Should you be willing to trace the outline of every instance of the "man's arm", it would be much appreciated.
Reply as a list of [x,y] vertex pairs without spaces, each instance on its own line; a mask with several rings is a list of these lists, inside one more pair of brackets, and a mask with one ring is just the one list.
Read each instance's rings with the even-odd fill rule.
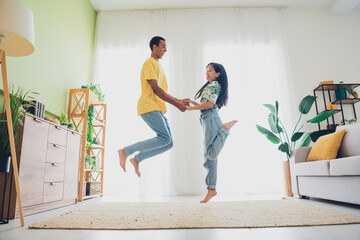
[[186,105],[180,102],[182,101],[168,94],[162,89],[158,86],[158,81],[154,79],[150,79],[152,80],[147,80],[147,81],[150,85],[153,91],[158,97],[167,102],[173,105],[178,108],[181,112],[184,112],[186,109]]

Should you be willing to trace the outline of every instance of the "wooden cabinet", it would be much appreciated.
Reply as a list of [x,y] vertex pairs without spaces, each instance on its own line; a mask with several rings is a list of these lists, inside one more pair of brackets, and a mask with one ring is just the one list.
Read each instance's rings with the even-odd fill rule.
[[[21,145],[17,147],[18,160],[19,164],[19,179],[24,215],[28,215],[75,203],[77,203],[77,195],[79,183],[79,168],[81,141],[81,134],[75,132],[58,126],[47,121],[26,115],[23,129]],[[12,200],[10,204],[10,219],[12,219],[17,215],[16,206],[16,193],[13,185],[12,192]]]

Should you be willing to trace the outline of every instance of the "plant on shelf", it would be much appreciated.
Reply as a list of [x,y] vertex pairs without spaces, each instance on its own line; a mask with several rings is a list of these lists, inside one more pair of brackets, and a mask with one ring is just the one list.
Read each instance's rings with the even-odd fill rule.
[[97,171],[96,161],[96,157],[91,155],[87,155],[85,158],[85,164],[91,169],[95,171]]
[[326,111],[322,112],[315,117],[309,120],[303,124],[299,127],[298,126],[303,115],[308,114],[314,102],[317,97],[309,95],[302,99],[299,105],[300,116],[291,134],[291,139],[289,136],[283,124],[278,116],[279,106],[278,100],[275,103],[275,105],[267,104],[263,105],[270,110],[270,114],[268,116],[268,121],[270,128],[270,130],[258,125],[255,126],[260,133],[264,134],[267,139],[276,145],[280,144],[277,149],[286,154],[287,161],[289,161],[290,155],[292,151],[296,148],[296,142],[302,138],[300,146],[301,147],[309,146],[312,140],[314,142],[321,136],[329,133],[333,130],[323,130],[307,133],[300,130],[308,123],[319,123],[334,114],[334,110]]
[[358,94],[354,89],[353,87],[348,87],[350,88],[346,88],[347,91],[351,96],[352,94],[353,98],[358,98]]
[[68,123],[68,121],[67,116],[65,112],[62,112],[60,116],[60,125],[65,126],[67,127]]
[[72,130],[74,129],[74,124],[70,122],[69,124],[68,122],[68,128]]
[[355,124],[357,121],[357,119],[351,119],[347,122],[349,122],[349,124]]
[[103,103],[105,99],[105,95],[102,91],[99,83],[94,83],[96,84],[90,83],[89,85],[85,85],[81,87],[87,87],[92,91],[93,91],[98,98],[99,99],[99,103],[101,104]]
[[93,144],[99,145],[100,144],[97,138],[95,137],[93,137]]
[[93,134],[95,134],[95,130],[93,126],[94,114],[93,110],[93,106],[89,106],[88,112],[88,116],[87,139],[87,153],[94,143],[93,140]]
[[[33,94],[39,94],[30,90],[24,93],[23,89],[19,87],[15,92],[13,86],[10,94],[10,105],[12,120],[13,130],[15,145],[16,147],[20,143],[21,137],[19,134],[19,130],[23,123],[25,116],[26,110],[24,109],[31,107],[37,107],[30,101],[34,100]],[[5,106],[4,101],[0,118],[0,166],[4,166],[4,171],[8,171],[9,162],[11,158],[11,151],[8,131],[6,114],[5,113]],[[29,113],[31,115],[35,117],[33,114]],[[0,173],[2,170],[0,168]]]

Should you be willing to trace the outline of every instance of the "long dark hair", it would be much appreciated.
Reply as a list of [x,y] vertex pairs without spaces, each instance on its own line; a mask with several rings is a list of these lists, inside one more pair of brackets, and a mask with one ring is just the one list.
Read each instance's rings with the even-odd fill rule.
[[[216,73],[220,73],[219,77],[214,81],[218,81],[221,87],[221,90],[216,102],[217,107],[220,109],[221,107],[226,105],[228,100],[228,81],[227,74],[224,68],[221,64],[212,62],[208,64],[207,64],[206,68],[207,68],[211,65],[214,69]],[[197,93],[196,92],[195,99],[196,99],[200,97],[205,88],[210,82],[208,80]]]

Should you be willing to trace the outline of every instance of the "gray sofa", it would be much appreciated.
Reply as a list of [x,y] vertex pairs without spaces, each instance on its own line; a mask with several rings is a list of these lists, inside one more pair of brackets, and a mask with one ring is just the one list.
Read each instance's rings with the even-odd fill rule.
[[336,131],[343,129],[347,129],[343,139],[336,159],[332,160],[323,160],[308,162],[305,161],[310,151],[311,147],[305,147],[295,150],[292,154],[290,160],[290,168],[292,185],[292,189],[294,196],[299,198],[304,197],[311,197],[332,200],[360,205],[360,124],[345,125],[337,127]]

